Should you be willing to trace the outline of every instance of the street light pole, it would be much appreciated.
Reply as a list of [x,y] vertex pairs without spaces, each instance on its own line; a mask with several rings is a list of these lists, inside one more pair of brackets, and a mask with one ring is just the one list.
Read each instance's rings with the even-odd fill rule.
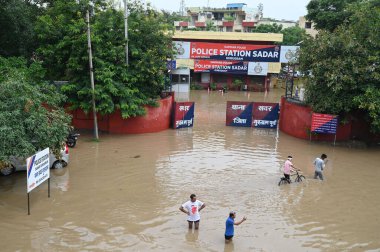
[[129,65],[128,52],[128,9],[127,0],[124,0],[124,15],[125,31],[125,51],[126,63],[127,67]]
[[96,111],[95,98],[95,94],[94,75],[93,68],[92,55],[91,38],[89,10],[87,10],[86,15],[87,30],[88,44],[89,61],[90,73],[90,77],[92,92],[92,106],[94,122],[94,135],[95,139],[99,139],[98,131],[98,127]]

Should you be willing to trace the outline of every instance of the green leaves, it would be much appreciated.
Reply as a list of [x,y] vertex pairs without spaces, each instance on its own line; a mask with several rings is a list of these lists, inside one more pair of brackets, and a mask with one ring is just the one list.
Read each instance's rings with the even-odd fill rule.
[[281,33],[284,35],[282,44],[285,45],[295,45],[300,42],[307,39],[310,36],[306,34],[305,30],[300,28],[301,27],[296,26],[283,29],[283,25],[278,25],[274,23],[275,24],[262,24],[256,27],[253,31],[253,32],[258,33]]
[[[95,92],[97,111],[103,114],[113,113],[115,109],[120,109],[124,118],[145,114],[143,106],[152,103],[151,100],[157,99],[164,88],[164,75],[166,71],[166,60],[171,56],[171,39],[167,30],[166,17],[150,8],[146,8],[138,2],[129,3],[129,67],[125,63],[125,55],[124,20],[123,13],[107,4],[109,2],[98,0],[95,9],[95,14],[91,19],[91,33],[95,82]],[[74,0],[56,0],[52,6],[47,9],[46,15],[39,17],[36,29],[40,39],[39,55],[42,59],[49,79],[70,81],[62,89],[67,95],[72,108],[81,108],[87,112],[92,111],[91,103],[92,91],[90,87],[89,68],[87,48],[86,25],[84,20],[85,0],[78,3]]]
[[310,37],[307,35],[305,30],[297,26],[293,26],[295,27],[291,27],[283,29],[281,32],[284,35],[282,44],[285,45],[297,45],[298,43],[303,41]]
[[[17,65],[17,69],[10,66],[15,62],[15,58],[8,61],[0,57],[0,69],[7,69],[7,76],[0,81],[0,114],[0,161],[9,161],[10,156],[15,156],[24,158],[33,154],[38,150],[50,147],[53,151],[61,148],[62,144],[65,140],[69,130],[71,118],[66,114],[61,106],[65,98],[57,92],[54,86],[41,83],[34,83],[27,71],[34,71],[25,65]],[[7,67],[3,64],[8,63]]]
[[349,8],[350,4],[363,2],[365,1],[359,0],[311,0],[307,6],[308,13],[306,17],[309,20],[315,23],[315,28],[319,30],[326,30],[331,32],[335,30],[339,26],[343,24],[348,21],[354,10]]
[[380,7],[374,8],[371,2],[366,2],[361,4],[355,5],[355,8],[349,10],[352,12],[347,22],[337,27],[334,32],[320,31],[316,39],[308,39],[302,44],[300,61],[303,71],[310,71],[312,74],[308,80],[306,92],[306,99],[316,112],[339,114],[345,114],[359,110],[365,113],[370,121],[374,131],[380,131],[380,110],[379,106],[380,100],[379,90],[380,86],[380,34],[379,30],[380,24]]

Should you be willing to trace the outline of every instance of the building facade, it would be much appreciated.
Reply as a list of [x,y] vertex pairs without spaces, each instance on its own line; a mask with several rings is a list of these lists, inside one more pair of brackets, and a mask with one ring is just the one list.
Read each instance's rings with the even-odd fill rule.
[[210,30],[222,32],[251,32],[257,23],[262,17],[262,6],[255,8],[248,8],[246,4],[242,3],[232,3],[234,4],[229,4],[224,8],[195,7],[191,7],[187,8],[187,15],[190,21],[175,21],[174,24],[177,30],[184,30],[188,29],[197,30]]
[[[282,34],[253,33],[231,32],[184,31],[177,31],[174,35],[173,42],[177,51],[176,60],[176,68],[179,69],[185,68],[190,69],[190,83],[206,89],[211,88],[221,89],[226,88],[234,90],[265,91],[269,91],[270,85],[270,75],[279,73],[281,68],[280,57],[280,47],[275,43],[282,42],[283,38]],[[176,76],[176,71],[173,71],[173,82],[184,80],[188,81],[185,76]]]
[[300,28],[305,29],[306,33],[315,38],[318,33],[318,31],[314,28],[314,24],[310,21],[307,21],[305,17],[303,16],[299,18],[298,24]]
[[297,26],[298,25],[296,21],[288,20],[283,20],[285,19],[279,20],[278,20],[270,18],[262,18],[257,22],[257,26],[260,25],[265,25],[263,24],[270,25],[274,24],[281,25],[282,25],[283,29],[284,29]]

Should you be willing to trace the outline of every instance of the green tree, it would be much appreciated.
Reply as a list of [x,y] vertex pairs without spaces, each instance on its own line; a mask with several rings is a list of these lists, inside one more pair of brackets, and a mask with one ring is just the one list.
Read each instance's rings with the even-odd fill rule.
[[258,26],[254,28],[252,32],[257,33],[280,33],[282,30],[283,26],[275,23],[271,24],[264,24],[258,25]]
[[315,23],[315,28],[319,30],[324,30],[333,31],[340,25],[349,20],[350,17],[353,13],[353,9],[348,7],[351,5],[349,4],[363,2],[363,0],[312,0],[308,3],[307,8],[308,13],[306,18],[311,21]]
[[45,75],[45,70],[42,66],[40,62],[34,61],[28,65],[27,60],[22,57],[13,57],[5,58],[0,56],[0,82],[4,81],[16,72],[25,78],[30,82],[34,84],[40,83],[44,81]]
[[285,45],[296,45],[300,42],[304,41],[305,40],[310,36],[308,35],[307,35],[305,30],[297,26],[293,26],[295,27],[291,27],[283,29],[281,32],[284,36],[283,35],[283,40],[282,44]]
[[212,20],[208,20],[207,22],[206,20],[206,29],[204,30],[209,31],[215,31],[217,30],[215,25],[214,24]]
[[31,57],[36,47],[36,38],[33,29],[38,16],[43,12],[43,8],[40,7],[32,1],[18,0],[0,0],[0,51],[0,56],[23,56],[28,58]]
[[0,69],[2,77],[0,81],[0,151],[0,169],[5,165],[12,156],[25,158],[33,154],[37,151],[50,146],[54,153],[58,153],[67,136],[71,121],[70,117],[66,114],[61,105],[65,97],[58,93],[54,86],[42,83],[36,84],[33,79],[26,73],[35,71],[21,63],[25,60],[19,60],[19,64],[17,68],[13,68],[14,63],[17,59],[13,59],[9,62],[0,56]]
[[[173,26],[166,23],[163,15],[149,7],[145,9],[138,1],[129,4],[128,30],[129,34],[129,66],[125,66],[124,41],[124,20],[122,12],[113,8],[106,0],[98,0],[95,4],[95,14],[91,19],[93,57],[96,89],[95,93],[98,112],[105,114],[112,113],[116,109],[120,109],[124,118],[145,114],[144,104],[156,105],[155,100],[160,94],[164,87],[166,67],[166,60],[172,54],[170,32]],[[63,87],[63,91],[69,96],[69,101],[73,108],[81,108],[88,113],[91,109],[91,93],[88,69],[88,63],[86,25],[84,18],[89,1],[63,0],[56,0],[46,11],[45,15],[39,17],[36,28],[40,45],[38,55],[42,60],[47,72],[48,78],[55,80],[66,80],[71,83]]]
[[379,37],[380,17],[380,5],[375,6],[375,1],[355,5],[350,9],[353,13],[348,22],[336,28],[334,32],[321,31],[315,40],[311,39],[304,43],[301,49],[301,66],[304,71],[310,70],[312,74],[308,81],[306,92],[306,100],[316,112],[339,114],[343,115],[355,111],[361,111],[368,116],[374,131],[380,131],[380,94],[379,90],[380,86],[380,41]]
[[181,16],[178,12],[170,12],[165,10],[161,10],[162,16],[164,22],[169,25],[174,26],[174,22],[177,21],[189,21],[189,17],[185,16]]

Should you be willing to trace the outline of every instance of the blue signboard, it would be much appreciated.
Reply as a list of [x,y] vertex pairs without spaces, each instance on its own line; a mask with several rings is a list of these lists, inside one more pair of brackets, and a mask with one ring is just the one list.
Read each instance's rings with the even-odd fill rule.
[[176,60],[171,60],[167,61],[167,69],[170,70],[176,69]]
[[279,116],[279,104],[277,103],[255,102],[254,104],[253,117],[252,126],[258,128],[277,128]]
[[338,122],[338,116],[334,115],[325,114],[313,113],[312,116],[312,120],[311,131],[316,133],[329,134],[336,134],[337,130]]
[[247,127],[251,127],[252,121],[252,117],[253,103],[251,102],[238,102],[228,101],[227,103],[226,118],[226,125],[228,126]]

